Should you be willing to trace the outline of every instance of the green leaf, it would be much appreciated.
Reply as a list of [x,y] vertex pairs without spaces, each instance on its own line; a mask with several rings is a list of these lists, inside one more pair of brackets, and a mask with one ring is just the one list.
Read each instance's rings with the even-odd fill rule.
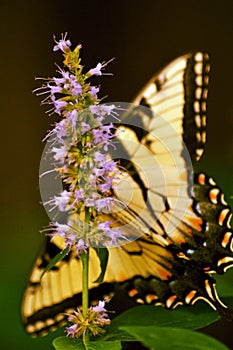
[[104,277],[107,266],[108,261],[109,253],[107,248],[94,248],[95,251],[100,261],[100,264],[101,272],[99,276],[94,283],[98,283],[102,282]]
[[85,350],[83,343],[81,339],[74,339],[66,337],[59,337],[55,339],[54,339],[52,344],[56,350],[74,350],[76,349]]
[[87,346],[88,350],[104,350],[109,349],[114,350],[118,350],[122,349],[121,341],[117,340],[119,341],[109,341],[105,342],[101,341],[92,342],[88,342]]
[[232,282],[233,278],[233,269],[228,269],[224,275],[219,275],[215,274],[214,279],[216,280],[217,284],[216,283],[218,292],[222,300],[222,297],[231,296],[233,296]]
[[229,307],[233,309],[233,297],[226,297],[222,298],[223,303]]
[[169,327],[190,329],[192,330],[204,327],[218,320],[220,317],[218,313],[210,308],[210,306],[205,303],[200,301],[192,307],[182,306],[175,310],[168,310],[161,307],[157,307],[148,305],[138,306],[130,309],[113,319],[111,325],[106,328],[107,332],[103,339],[120,339],[126,341],[131,341],[136,339],[132,335],[118,329],[122,326],[148,326]]
[[56,264],[60,261],[69,253],[70,249],[70,247],[65,248],[62,252],[61,252],[56,255],[49,263],[46,267],[41,275],[40,280],[41,280],[45,273],[52,269]]
[[58,337],[60,338],[56,338],[53,342],[53,345],[56,350],[102,350],[106,350],[106,348],[110,348],[112,350],[118,350],[122,349],[120,341],[111,341],[107,342],[95,341],[90,342],[92,341],[87,342],[87,347],[85,348],[83,344],[82,339],[77,339],[66,337]]
[[143,345],[147,347],[151,350],[165,350],[169,349],[178,350],[229,350],[226,346],[213,338],[200,333],[191,331],[186,329],[181,329],[169,327],[161,327],[149,326],[145,327],[135,326],[137,327],[130,326],[126,326],[121,329],[134,335]]
[[106,334],[103,338],[104,341],[108,341],[111,340],[111,341],[115,340],[119,340],[127,342],[137,341],[137,338],[132,334],[128,333],[123,330],[119,328],[107,333]]

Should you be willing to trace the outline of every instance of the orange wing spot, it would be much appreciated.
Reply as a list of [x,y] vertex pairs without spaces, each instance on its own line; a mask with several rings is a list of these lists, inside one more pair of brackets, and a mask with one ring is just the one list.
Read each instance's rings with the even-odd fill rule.
[[223,209],[220,214],[218,219],[218,223],[221,227],[222,225],[223,227],[224,221],[229,212],[229,209],[227,208],[225,209]]
[[180,245],[186,242],[185,238],[177,236],[176,238],[174,235],[174,238],[175,242],[179,244]]
[[180,258],[184,258],[182,259],[190,260],[184,253],[180,252],[176,255]]
[[227,234],[226,232],[221,243],[223,248],[227,248],[226,247],[228,244],[231,238],[232,234],[231,232],[227,232]]
[[170,296],[167,300],[166,303],[167,308],[171,308],[172,305],[177,298],[175,295]]
[[164,269],[158,268],[158,273],[159,275],[162,280],[166,280],[170,277],[171,277],[172,274],[166,270]]
[[123,282],[127,280],[128,278],[125,274],[121,273],[123,274],[119,274],[118,279],[119,282]]
[[210,267],[206,267],[205,266],[204,271],[209,271],[210,269]]
[[198,175],[198,181],[200,185],[204,185],[205,183],[205,174],[202,173]]
[[219,189],[215,188],[213,189],[209,192],[209,197],[211,202],[215,204],[219,203],[218,202],[218,201],[217,197],[220,191]]
[[129,277],[128,277],[125,272],[121,267],[117,273],[117,278],[118,282],[122,282],[126,281]]
[[193,235],[193,231],[189,228],[186,228],[185,234],[191,236]]
[[221,259],[220,259],[217,264],[217,266],[221,266],[223,264],[230,264],[231,267],[233,264],[233,258],[231,257],[225,257]]
[[185,298],[185,300],[186,304],[190,304],[195,296],[197,292],[198,291],[192,290]]
[[138,294],[137,290],[135,289],[133,289],[128,292],[129,297],[133,297]]
[[201,231],[202,231],[202,224],[203,222],[201,218],[197,217],[196,218],[194,217],[187,217],[187,220],[190,222],[191,226],[195,228],[196,230]]
[[155,300],[159,299],[158,298],[156,295],[152,294],[147,294],[146,297],[146,301],[148,304]]

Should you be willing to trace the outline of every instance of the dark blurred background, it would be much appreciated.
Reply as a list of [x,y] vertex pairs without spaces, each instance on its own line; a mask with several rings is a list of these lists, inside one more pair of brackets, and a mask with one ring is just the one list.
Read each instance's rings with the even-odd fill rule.
[[[1,81],[1,167],[1,221],[2,225],[0,258],[1,280],[0,296],[1,304],[0,349],[11,350],[17,348],[27,350],[52,349],[50,337],[33,340],[23,332],[20,317],[20,303],[27,276],[43,238],[38,232],[49,220],[40,203],[38,180],[38,169],[43,146],[41,141],[53,120],[44,114],[45,110],[39,106],[40,100],[33,95],[32,90],[39,85],[34,80],[35,76],[44,77],[53,76],[55,71],[55,62],[61,63],[61,57],[52,51],[54,33],[59,39],[60,33],[68,31],[73,44],[83,43],[82,57],[86,67],[90,68],[99,62],[115,57],[108,70],[114,73],[113,77],[106,76],[100,79],[102,87],[101,96],[108,95],[108,101],[122,101],[129,102],[153,74],[174,58],[192,50],[204,50],[210,54],[212,63],[211,80],[208,108],[208,141],[205,154],[200,163],[200,168],[212,176],[224,190],[227,200],[232,203],[233,189],[232,183],[233,155],[232,135],[233,127],[233,4],[232,0],[212,1],[160,0],[93,1],[75,0],[66,1],[17,1],[1,0],[0,9],[1,43]],[[218,323],[207,330],[233,348],[232,330],[233,324]],[[225,275],[229,282],[233,281],[232,272]]]

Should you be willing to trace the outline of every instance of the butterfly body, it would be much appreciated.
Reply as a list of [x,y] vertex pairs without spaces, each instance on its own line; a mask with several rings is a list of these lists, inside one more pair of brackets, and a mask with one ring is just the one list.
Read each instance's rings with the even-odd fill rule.
[[[192,305],[199,299],[203,299],[222,314],[231,314],[218,298],[211,273],[223,274],[233,263],[233,233],[230,226],[231,210],[225,200],[222,192],[212,179],[203,173],[195,173],[192,168],[202,155],[206,138],[206,107],[210,68],[208,55],[200,52],[181,57],[174,61],[153,78],[137,96],[130,111],[121,121],[119,126],[124,132],[119,135],[115,154],[121,154],[122,178],[115,195],[128,206],[111,214],[110,219],[117,225],[123,225],[124,234],[138,238],[120,248],[109,248],[109,259],[103,283],[94,283],[100,274],[99,261],[94,250],[90,248],[90,302],[106,298],[112,298],[114,294],[114,284],[118,284],[129,296],[140,303],[162,305],[171,309],[181,304]],[[80,257],[71,252],[45,275],[40,282],[40,276],[47,264],[63,247],[64,243],[55,239],[51,242],[47,241],[45,249],[37,260],[24,295],[23,306],[23,319],[27,332],[33,335],[42,335],[65,322],[64,312],[75,308],[81,304],[81,281],[82,271]]]

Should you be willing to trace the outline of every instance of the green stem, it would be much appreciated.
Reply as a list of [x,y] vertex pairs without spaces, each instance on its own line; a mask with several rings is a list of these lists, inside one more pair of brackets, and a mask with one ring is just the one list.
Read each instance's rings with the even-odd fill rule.
[[[82,275],[82,311],[84,318],[86,318],[88,310],[89,302],[89,286],[88,282],[89,278],[89,249],[86,254],[85,252],[81,254],[82,268],[83,266]],[[84,243],[86,240],[86,232],[89,228],[90,217],[89,208],[85,208],[85,221],[87,228],[85,226],[84,231],[85,229],[84,236]],[[83,344],[86,350],[87,348],[87,342],[89,338],[88,331],[87,329],[83,334]]]
[[[89,287],[88,283],[89,275],[89,249],[86,254],[85,252],[81,255],[82,261],[83,270],[82,275],[82,303],[83,313],[84,317],[86,317],[88,308],[89,296]],[[86,233],[88,233],[87,230],[89,229],[90,215],[89,208],[86,207],[85,210],[85,224],[87,225],[84,225],[84,243],[86,240]]]
[[88,338],[89,338],[86,332],[84,332],[83,335],[83,343],[85,350],[88,350],[87,343]]
[[82,275],[82,309],[84,317],[86,317],[88,308],[88,284],[89,266],[89,252],[85,253],[84,253],[81,255],[82,261],[83,270]]

